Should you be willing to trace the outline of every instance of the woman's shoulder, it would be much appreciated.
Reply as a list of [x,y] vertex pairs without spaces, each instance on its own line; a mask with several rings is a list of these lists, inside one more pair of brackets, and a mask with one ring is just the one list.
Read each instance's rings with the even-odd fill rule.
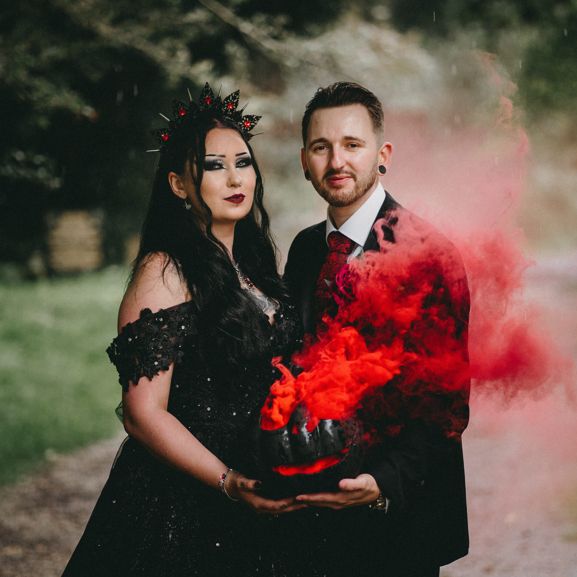
[[194,320],[194,305],[190,300],[167,308],[161,308],[154,312],[150,308],[145,308],[140,311],[137,319],[127,322],[112,341],[106,351],[110,360],[117,368],[119,375],[119,381],[126,390],[129,382],[137,383],[140,377],[146,376],[150,379],[159,372],[168,369],[171,363],[180,361],[184,355],[183,346],[187,338],[193,338],[198,334]]
[[151,253],[142,260],[135,272],[128,286],[121,303],[118,316],[118,329],[120,333],[127,324],[137,322],[144,314],[155,314],[162,311],[171,311],[191,301],[190,295],[185,281],[174,262],[164,253]]
[[159,254],[150,256],[137,270],[127,289],[119,310],[118,324],[119,334],[113,340],[107,350],[110,359],[118,368],[120,382],[126,389],[129,381],[136,382],[143,375],[151,378],[161,370],[166,370],[172,362],[178,361],[183,355],[182,347],[185,338],[196,334],[194,319],[194,306],[175,266],[165,257]]

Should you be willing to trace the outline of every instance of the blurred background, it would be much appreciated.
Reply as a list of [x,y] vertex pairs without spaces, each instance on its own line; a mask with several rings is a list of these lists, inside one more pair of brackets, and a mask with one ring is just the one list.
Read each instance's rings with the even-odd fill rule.
[[[527,274],[525,294],[536,302],[565,355],[572,359],[577,351],[575,309],[577,289],[577,105],[577,2],[573,0],[427,0],[309,0],[300,3],[275,0],[142,0],[138,4],[124,0],[31,0],[0,7],[0,484],[4,484],[4,515],[20,521],[0,525],[0,575],[32,574],[29,550],[44,564],[38,575],[55,575],[78,537],[46,502],[69,506],[76,499],[88,501],[72,513],[74,531],[80,531],[96,493],[82,494],[88,470],[97,492],[117,443],[101,445],[107,456],[81,462],[62,455],[121,433],[113,411],[121,392],[103,351],[116,332],[116,312],[135,251],[157,157],[144,151],[157,145],[151,131],[164,125],[157,113],[171,114],[173,99],[197,94],[206,81],[225,95],[239,88],[248,113],[263,114],[253,143],[265,180],[265,191],[281,265],[297,230],[324,218],[324,206],[302,176],[299,159],[301,114],[317,87],[339,80],[354,80],[373,90],[385,104],[387,136],[398,147],[385,185],[401,203],[428,217],[472,223],[484,200],[509,213],[507,225],[521,231],[520,246],[535,265]],[[572,464],[577,457],[572,399],[576,392],[571,381],[544,401],[537,399],[495,416],[495,407],[481,400],[470,430],[470,489],[474,544],[485,543],[462,569],[448,569],[446,575],[569,575],[569,560],[577,564],[577,475]],[[511,468],[519,466],[517,484],[544,466],[522,452],[538,423],[540,437],[563,449],[547,467],[563,472],[552,507],[538,514],[565,528],[547,536],[550,555],[564,558],[567,564],[527,571],[527,552],[537,534],[520,527],[519,512],[503,511],[510,493],[493,494],[491,516],[479,504],[495,487],[487,477],[487,459],[495,458],[493,474],[509,487]],[[502,561],[482,565],[496,545],[493,524],[510,531],[510,546]],[[47,506],[44,530],[26,524],[31,498]],[[552,489],[549,477],[528,485],[519,509]],[[475,220],[474,228],[491,226],[489,221]],[[58,518],[60,531],[46,529]],[[487,182],[497,196],[488,198]],[[71,488],[70,475],[81,480]],[[71,472],[64,483],[62,470]]]

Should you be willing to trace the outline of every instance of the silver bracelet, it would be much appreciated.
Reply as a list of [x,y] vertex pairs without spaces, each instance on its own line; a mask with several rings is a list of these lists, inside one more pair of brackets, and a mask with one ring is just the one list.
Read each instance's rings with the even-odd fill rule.
[[226,472],[222,473],[219,478],[218,485],[220,491],[227,497],[232,501],[236,502],[240,500],[234,498],[228,493],[226,489],[225,484],[227,477],[230,473],[234,471],[232,468],[228,468]]

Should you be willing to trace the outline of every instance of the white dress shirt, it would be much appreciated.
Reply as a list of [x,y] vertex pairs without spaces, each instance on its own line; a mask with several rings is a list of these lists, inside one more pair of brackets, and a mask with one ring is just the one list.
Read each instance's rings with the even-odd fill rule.
[[[363,251],[363,247],[370,233],[379,211],[386,198],[387,194],[380,181],[376,188],[356,212],[351,215],[337,230],[327,212],[325,239],[327,239],[329,234],[334,231],[338,231],[347,237],[355,243],[355,248],[348,257],[348,261],[359,256]],[[384,500],[384,506],[381,505],[386,515],[388,511],[391,500],[386,496],[381,496]]]
[[379,211],[386,198],[386,193],[380,181],[376,188],[355,213],[353,213],[337,230],[327,213],[325,237],[327,239],[329,234],[334,231],[338,231],[354,242],[356,246],[349,256],[349,260],[358,256],[363,252],[363,247],[370,233]]

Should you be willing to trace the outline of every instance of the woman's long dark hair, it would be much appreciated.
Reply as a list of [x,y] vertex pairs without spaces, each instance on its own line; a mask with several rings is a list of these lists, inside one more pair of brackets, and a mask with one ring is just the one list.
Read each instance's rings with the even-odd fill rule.
[[[258,358],[268,345],[268,323],[251,298],[242,290],[237,276],[224,247],[212,233],[212,213],[200,194],[205,154],[205,141],[208,131],[218,127],[235,129],[244,139],[251,155],[256,177],[253,207],[246,217],[236,223],[233,251],[233,256],[244,273],[268,296],[282,301],[286,296],[285,289],[278,275],[275,248],[269,232],[269,218],[263,204],[263,188],[261,174],[250,146],[240,131],[228,119],[208,117],[180,126],[171,136],[170,141],[161,154],[153,185],[148,211],[143,226],[139,251],[133,265],[132,279],[152,253],[161,253],[167,256],[167,265],[174,265],[185,282],[196,306],[198,329],[203,333],[203,342],[207,344],[206,356],[217,355],[222,363],[224,354],[231,365],[240,365],[243,359]],[[191,173],[201,214],[184,208],[183,200],[173,194],[167,176],[171,171],[183,176],[188,168]]]

